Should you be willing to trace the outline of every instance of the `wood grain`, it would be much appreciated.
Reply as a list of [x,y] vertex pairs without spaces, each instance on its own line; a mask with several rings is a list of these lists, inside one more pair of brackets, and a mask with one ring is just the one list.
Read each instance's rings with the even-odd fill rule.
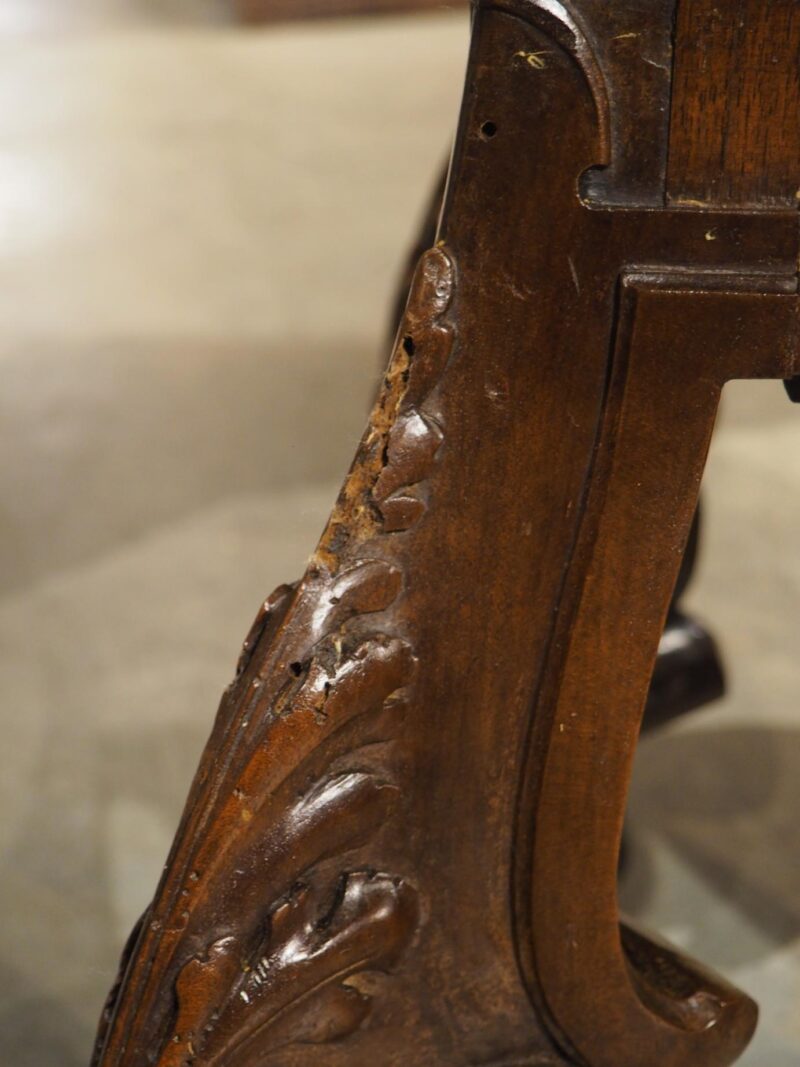
[[738,0],[724,4],[716,0],[681,0],[678,11],[669,165],[668,196],[672,202],[746,206],[797,206],[800,187],[800,5],[794,0]]
[[[748,1044],[757,1016],[750,998],[661,940],[621,920],[616,874],[632,764],[656,657],[687,549],[721,388],[730,377],[792,379],[800,372],[798,258],[796,131],[782,130],[796,96],[798,19],[785,3],[718,2],[724,40],[691,37],[701,4],[682,9],[675,59],[679,80],[670,125],[669,197],[664,182],[665,4],[638,45],[626,45],[647,12],[639,0],[598,7],[597,0],[486,0],[477,4],[462,110],[439,228],[419,263],[377,401],[319,545],[299,581],[275,591],[256,618],[202,760],[159,888],[127,951],[100,1024],[94,1067],[644,1067],[730,1067]],[[638,162],[631,146],[644,129],[663,139]],[[639,66],[630,67],[607,41],[623,42]],[[658,63],[637,94],[634,73]],[[604,173],[589,198],[584,176]]]

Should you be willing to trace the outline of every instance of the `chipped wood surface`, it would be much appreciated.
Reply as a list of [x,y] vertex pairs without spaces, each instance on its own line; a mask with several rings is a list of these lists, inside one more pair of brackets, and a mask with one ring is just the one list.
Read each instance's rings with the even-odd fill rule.
[[[662,634],[690,540],[705,458],[722,387],[731,378],[797,379],[799,315],[797,204],[731,206],[726,187],[694,188],[692,168],[676,169],[682,145],[699,137],[692,110],[669,110],[672,66],[694,78],[693,102],[739,59],[742,99],[757,112],[762,73],[752,52],[699,55],[679,31],[673,58],[671,4],[596,0],[488,0],[478,3],[460,125],[438,233],[420,261],[381,393],[318,548],[299,583],[280,587],[259,612],[223,700],[160,886],[129,949],[100,1025],[94,1067],[472,1067],[494,1063],[518,1067],[729,1067],[747,1046],[758,1014],[749,996],[659,939],[621,921],[617,899],[619,849],[635,749]],[[799,168],[786,141],[763,153],[751,137],[763,188],[776,188]],[[726,19],[763,41],[771,23],[765,5],[716,0]],[[787,80],[794,78],[800,22],[792,18],[771,45]],[[732,182],[742,170],[736,152],[722,167]]]

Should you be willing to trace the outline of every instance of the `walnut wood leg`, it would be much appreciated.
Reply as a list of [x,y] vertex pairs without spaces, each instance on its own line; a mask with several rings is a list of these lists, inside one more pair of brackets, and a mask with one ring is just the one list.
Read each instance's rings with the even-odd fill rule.
[[[654,668],[642,723],[642,733],[654,730],[681,716],[698,709],[721,698],[725,691],[725,680],[721,657],[716,642],[704,627],[681,610],[680,602],[695,572],[698,554],[700,523],[700,507],[698,507],[682,562]],[[426,208],[419,234],[405,262],[392,317],[391,342],[402,319],[418,261],[424,252],[434,245],[446,189],[446,169],[435,187]]]
[[[300,582],[273,593],[257,620],[223,701],[160,886],[131,945],[101,1025],[94,1062],[102,1067],[369,1067],[555,1067],[727,1067],[743,1050],[755,1025],[755,1005],[721,979],[619,919],[616,892],[617,859],[631,766],[652,671],[689,534],[720,392],[728,378],[797,377],[800,136],[796,55],[800,31],[793,1],[686,0],[648,4],[599,0],[487,0],[478,4],[459,131],[436,245],[421,258],[381,394],[320,544]],[[703,53],[695,45],[705,18],[717,26]]]

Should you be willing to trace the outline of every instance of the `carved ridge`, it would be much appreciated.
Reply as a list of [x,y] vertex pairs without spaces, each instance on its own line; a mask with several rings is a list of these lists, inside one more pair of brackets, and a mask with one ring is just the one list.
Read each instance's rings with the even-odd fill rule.
[[485,7],[504,12],[522,19],[539,29],[569,54],[580,68],[589,87],[596,110],[598,127],[600,156],[596,162],[597,166],[607,166],[611,161],[611,109],[606,79],[591,42],[590,36],[573,6],[560,0],[486,0]]
[[[337,1040],[361,1026],[370,1012],[370,998],[347,981],[361,971],[390,971],[414,938],[419,922],[418,891],[405,880],[384,872],[347,867],[346,854],[364,846],[387,822],[399,796],[391,765],[392,741],[368,755],[364,723],[392,724],[400,716],[417,661],[406,638],[389,634],[379,619],[403,593],[403,569],[389,559],[393,536],[411,530],[426,512],[424,486],[444,437],[437,418],[419,408],[437,382],[453,349],[454,331],[443,319],[453,297],[454,269],[448,254],[438,247],[422,256],[396,347],[364,438],[319,545],[300,584],[280,587],[263,605],[243,645],[234,681],[225,693],[163,881],[133,953],[117,1004],[106,1007],[95,1053],[95,1063],[107,1067],[204,1067],[252,1063],[291,1043]],[[170,1007],[161,991],[171,986],[176,994]],[[341,856],[338,873],[328,873]]]

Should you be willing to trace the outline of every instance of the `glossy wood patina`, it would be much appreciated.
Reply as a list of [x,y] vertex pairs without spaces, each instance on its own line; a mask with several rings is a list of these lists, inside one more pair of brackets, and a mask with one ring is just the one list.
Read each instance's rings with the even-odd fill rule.
[[132,938],[101,1025],[94,1063],[100,1067],[372,1067],[555,1067],[726,1067],[744,1050],[757,1018],[750,998],[619,917],[616,872],[631,765],[656,657],[691,529],[721,389],[731,377],[795,380],[798,373],[798,21],[794,1],[668,0],[486,0],[477,5],[463,107],[438,234],[420,261],[381,393],[326,530],[302,580],[273,594],[256,621],[222,705],[155,900]]

